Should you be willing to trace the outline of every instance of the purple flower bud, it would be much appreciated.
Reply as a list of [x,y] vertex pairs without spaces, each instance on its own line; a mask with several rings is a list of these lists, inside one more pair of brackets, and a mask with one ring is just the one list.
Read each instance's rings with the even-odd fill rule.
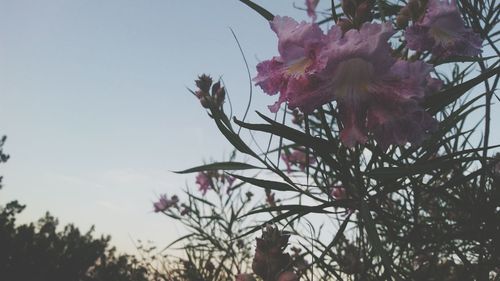
[[154,211],[155,212],[161,212],[165,211],[171,207],[177,207],[177,202],[178,204],[179,200],[178,196],[175,195],[170,198],[172,199],[168,199],[166,194],[162,194],[157,202],[153,203]]
[[220,87],[215,93],[215,102],[218,107],[221,107],[223,104],[225,99],[225,95],[226,93],[224,87]]
[[283,253],[288,244],[289,235],[285,235],[277,229],[269,225],[262,231],[262,237],[256,239],[257,243],[254,258],[252,264],[252,268],[255,274],[265,280],[275,280],[279,273],[283,271],[287,265],[291,263],[291,258],[289,254]]
[[198,80],[195,80],[196,85],[199,89],[199,90],[203,92],[208,93],[212,84],[212,79],[210,76],[203,74],[198,77]]
[[355,1],[356,0],[342,0],[341,3],[342,8],[345,14],[346,15],[350,17],[354,17],[356,12],[357,4]]
[[196,177],[196,184],[200,185],[199,186],[199,189],[202,193],[202,195],[205,195],[209,189],[211,189],[213,188],[212,184],[213,185],[211,177],[205,172],[199,172],[197,176]]

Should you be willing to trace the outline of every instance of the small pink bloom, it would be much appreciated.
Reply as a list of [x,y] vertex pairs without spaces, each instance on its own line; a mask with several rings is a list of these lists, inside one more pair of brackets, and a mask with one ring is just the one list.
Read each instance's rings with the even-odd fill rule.
[[335,186],[331,188],[331,196],[336,199],[339,200],[346,199],[347,197],[346,189],[342,186]]
[[427,7],[426,12],[422,18],[406,29],[405,34],[407,45],[410,49],[418,51],[431,51],[433,55],[445,58],[453,55],[474,56],[481,53],[482,41],[479,35],[473,32],[472,29],[466,27],[454,0],[429,0]]
[[226,194],[230,194],[232,190],[232,187],[236,178],[232,176],[228,176],[226,174],[223,178],[223,182],[226,181],[227,181],[227,187]]
[[309,154],[309,159],[307,159],[307,153],[302,150],[298,149],[294,149],[293,153],[287,154],[283,154],[281,158],[284,160],[285,164],[287,167],[287,171],[290,172],[292,171],[292,166],[298,166],[301,171],[305,171],[307,164],[313,164],[317,161],[313,158],[311,154]]
[[200,185],[199,186],[199,191],[201,191],[204,196],[206,194],[208,190],[212,188],[212,180],[210,176],[205,172],[199,172],[197,176],[196,177],[196,184]]
[[307,15],[312,18],[313,21],[316,21],[317,16],[315,10],[319,2],[319,0],[306,0],[305,2],[307,9]]
[[231,176],[226,176],[226,178],[225,178],[227,181],[228,185],[228,189],[230,189],[233,185],[233,184],[236,179],[235,177]]
[[154,212],[161,212],[166,210],[170,208],[170,207],[177,206],[178,201],[179,203],[179,198],[175,195],[170,198],[172,199],[168,199],[166,195],[167,194],[162,194],[157,202],[153,203],[154,208]]
[[270,205],[268,206],[274,207],[276,206],[275,193],[269,191],[268,193],[266,190],[266,203]]

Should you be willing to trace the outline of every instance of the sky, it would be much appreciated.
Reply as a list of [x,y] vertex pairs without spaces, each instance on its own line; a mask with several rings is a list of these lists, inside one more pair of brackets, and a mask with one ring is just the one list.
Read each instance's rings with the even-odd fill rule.
[[[276,39],[267,22],[259,15],[236,0],[70,0],[0,0],[0,134],[9,136],[3,151],[11,155],[10,161],[0,166],[0,175],[4,175],[4,186],[0,193],[0,205],[15,199],[28,206],[19,221],[26,222],[37,220],[48,211],[59,219],[62,224],[73,223],[85,230],[94,224],[98,234],[110,234],[114,245],[124,251],[134,251],[134,239],[151,240],[160,247],[175,239],[180,229],[164,216],[152,212],[152,203],[160,193],[178,194],[187,185],[195,187],[192,175],[177,175],[169,171],[196,166],[212,159],[219,160],[228,155],[231,148],[186,87],[194,88],[194,80],[201,72],[224,78],[236,114],[242,116],[248,98],[249,80],[242,57],[229,28],[234,30],[243,48],[253,77],[257,62],[277,54]],[[306,19],[305,13],[293,7],[293,1],[276,0],[272,1],[256,1],[274,13]],[[254,107],[263,109],[274,100],[259,92],[254,94]]]
[[[178,175],[170,172],[199,165],[206,161],[223,159],[232,150],[196,100],[185,88],[194,88],[194,80],[201,72],[224,78],[236,115],[242,116],[248,99],[249,81],[241,55],[229,28],[234,30],[243,48],[253,77],[256,64],[277,54],[275,35],[261,16],[236,0],[7,0],[0,0],[0,134],[9,136],[4,151],[12,156],[7,163],[0,166],[0,175],[4,175],[4,187],[0,192],[0,205],[15,199],[28,206],[19,221],[24,222],[34,221],[48,211],[59,219],[62,224],[73,223],[85,230],[94,224],[98,234],[112,234],[112,243],[123,251],[134,252],[134,239],[150,240],[160,247],[175,239],[183,229],[164,216],[152,212],[152,203],[161,193],[178,194],[187,185],[195,187],[193,175]],[[256,1],[275,14],[291,16],[298,19],[306,19],[305,12],[292,6],[303,6],[303,1],[275,0],[271,1]],[[255,89],[253,108],[263,111],[276,100]]]

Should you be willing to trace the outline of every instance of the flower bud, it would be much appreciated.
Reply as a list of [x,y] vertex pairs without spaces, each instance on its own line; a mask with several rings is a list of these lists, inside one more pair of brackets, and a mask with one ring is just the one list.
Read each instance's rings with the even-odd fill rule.
[[213,93],[215,97],[215,102],[219,107],[223,105],[225,98],[225,91],[224,87],[220,87],[215,93]]
[[418,0],[410,0],[407,6],[410,12],[410,13],[415,14],[419,12],[420,8],[420,4]]
[[276,206],[275,193],[273,193],[269,191],[269,193],[266,189],[266,203],[270,205],[268,206],[274,207]]
[[183,208],[180,213],[181,216],[185,216],[185,215],[189,214],[190,210],[185,204],[184,206],[182,206]]
[[211,89],[212,96],[213,94],[214,96],[216,92],[218,92],[221,87],[220,82],[219,80],[218,82],[214,83]]
[[406,6],[405,6],[407,14],[413,21],[417,21],[418,19],[422,17],[426,10],[428,0],[410,0]]
[[410,17],[410,11],[408,7],[409,6],[405,6],[401,8],[399,12],[399,15],[404,15],[402,16]]
[[289,235],[284,234],[275,227],[269,225],[263,230],[261,238],[256,238],[257,244],[254,257],[252,264],[252,268],[255,274],[265,280],[275,280],[276,276],[290,263],[291,259],[289,254],[283,253],[288,243]]
[[397,16],[396,21],[396,26],[401,29],[406,27],[408,25],[409,21],[409,17],[401,14]]
[[195,80],[196,86],[203,92],[208,93],[212,84],[212,79],[210,76],[203,74],[198,77],[198,80]]
[[345,188],[341,186],[333,186],[331,190],[331,196],[336,199],[339,200],[346,199],[347,195]]
[[372,10],[371,12],[372,7],[368,1],[363,1],[356,9],[356,20],[358,24],[360,24],[366,22],[371,21],[372,17]]
[[210,107],[210,103],[211,97],[207,95],[205,95],[200,97],[199,98],[200,103],[204,108],[208,108]]
[[249,191],[245,193],[245,194],[247,198],[247,200],[250,200],[253,196],[254,194],[251,192]]
[[344,12],[346,16],[352,17],[355,15],[356,9],[357,4],[356,6],[355,0],[342,0],[341,5]]

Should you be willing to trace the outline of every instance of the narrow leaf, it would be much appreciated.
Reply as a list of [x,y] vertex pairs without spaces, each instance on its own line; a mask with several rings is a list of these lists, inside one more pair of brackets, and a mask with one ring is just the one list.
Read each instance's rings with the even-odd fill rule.
[[241,2],[248,6],[258,13],[267,20],[269,21],[273,20],[274,16],[274,15],[264,8],[257,4],[249,0],[240,0],[240,2]]
[[180,171],[173,171],[174,173],[183,174],[189,173],[206,171],[223,170],[237,170],[258,169],[263,169],[246,163],[238,162],[215,162],[217,163],[213,163],[205,165],[195,167]]

